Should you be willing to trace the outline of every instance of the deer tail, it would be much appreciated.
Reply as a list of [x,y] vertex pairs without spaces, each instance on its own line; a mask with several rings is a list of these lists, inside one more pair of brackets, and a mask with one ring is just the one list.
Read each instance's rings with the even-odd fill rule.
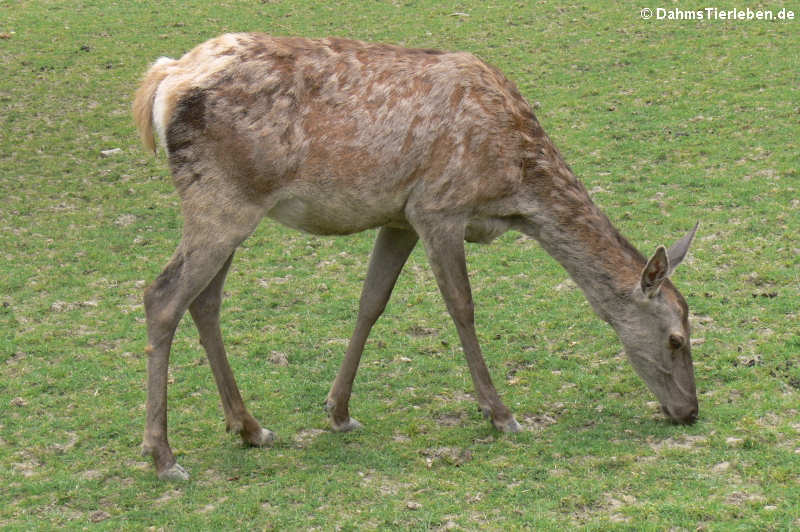
[[168,66],[176,61],[168,58],[160,58],[148,70],[135,94],[133,105],[133,117],[142,143],[147,150],[155,154],[156,146],[153,128],[154,124],[153,109],[158,88],[161,83],[169,74]]

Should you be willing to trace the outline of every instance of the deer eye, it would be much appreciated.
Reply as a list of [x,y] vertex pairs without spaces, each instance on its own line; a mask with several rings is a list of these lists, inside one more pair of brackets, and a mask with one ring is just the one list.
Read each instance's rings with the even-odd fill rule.
[[676,350],[681,348],[685,345],[685,340],[683,336],[676,334],[670,334],[669,339],[669,344],[672,349]]

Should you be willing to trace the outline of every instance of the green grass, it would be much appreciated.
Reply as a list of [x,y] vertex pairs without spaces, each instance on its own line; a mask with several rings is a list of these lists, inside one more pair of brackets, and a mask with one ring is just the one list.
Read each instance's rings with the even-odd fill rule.
[[[304,0],[247,2],[60,2],[0,1],[0,394],[0,527],[13,530],[99,527],[110,529],[510,529],[761,530],[800,527],[800,193],[800,22],[642,21],[639,4],[496,1],[313,2]],[[222,323],[235,372],[252,412],[280,437],[273,450],[246,449],[226,433],[213,381],[189,319],[181,323],[172,352],[170,443],[193,477],[187,484],[161,484],[138,451],[144,419],[145,373],[142,288],[158,274],[179,240],[181,221],[164,160],[149,158],[140,150],[129,112],[132,93],[148,63],[161,55],[177,56],[210,36],[237,29],[312,36],[335,35],[473,52],[504,70],[535,106],[540,121],[613,221],[646,254],[680,236],[699,218],[702,226],[688,260],[674,276],[692,308],[701,421],[689,428],[664,422],[650,395],[625,361],[618,341],[575,289],[557,289],[567,274],[533,242],[509,233],[490,247],[468,247],[480,338],[500,393],[530,430],[518,435],[496,434],[478,414],[456,335],[420,250],[415,250],[367,347],[350,408],[366,429],[346,436],[329,433],[321,407],[349,337],[374,232],[343,238],[313,238],[266,221],[239,252],[227,285]],[[288,356],[288,367],[269,363],[273,350]],[[103,159],[101,149],[122,148],[122,153]],[[748,7],[723,0],[717,7]]]

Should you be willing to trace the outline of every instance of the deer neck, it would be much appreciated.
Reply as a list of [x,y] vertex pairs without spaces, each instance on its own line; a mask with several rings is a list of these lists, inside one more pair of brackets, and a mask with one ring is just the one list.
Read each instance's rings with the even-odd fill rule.
[[530,210],[523,214],[520,230],[539,241],[543,248],[561,264],[584,293],[594,309],[601,318],[613,325],[636,284],[646,260],[617,230],[602,211],[594,204],[585,188],[575,176],[552,145],[548,142],[549,149],[539,149],[540,155],[530,167],[526,167],[525,179]]

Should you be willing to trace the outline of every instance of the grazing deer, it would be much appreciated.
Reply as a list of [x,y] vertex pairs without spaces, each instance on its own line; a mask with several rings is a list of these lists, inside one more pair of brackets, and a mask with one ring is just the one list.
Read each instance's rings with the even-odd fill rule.
[[219,326],[220,294],[235,251],[265,216],[315,235],[343,235],[380,227],[360,300],[356,325],[340,369],[328,394],[326,406],[333,431],[349,431],[361,425],[349,415],[348,404],[359,361],[369,332],[384,309],[403,264],[420,238],[442,295],[458,331],[481,409],[499,431],[514,432],[521,428],[493,386],[475,332],[471,292],[465,262],[464,241],[487,243],[511,228],[533,237],[564,266],[585,294],[595,311],[616,330],[634,367],[660,401],[664,413],[677,423],[694,423],[698,413],[689,337],[688,306],[668,277],[686,255],[697,226],[668,250],[662,245],[648,261],[622,237],[592,200],[561,156],[514,85],[497,70],[468,53],[448,53],[339,39],[278,38],[260,34],[229,34],[204,42],[178,60],[160,58],[147,72],[134,100],[133,114],[144,145],[155,152],[154,129],[167,153],[175,187],[180,195],[184,222],[182,239],[170,262],[144,294],[148,340],[148,384],[143,453],[152,455],[160,479],[188,479],[188,473],[176,462],[167,440],[167,372],[170,347],[177,324],[187,309],[194,318],[220,393],[227,426],[251,446],[269,445],[274,437],[246,409],[227,360]]

